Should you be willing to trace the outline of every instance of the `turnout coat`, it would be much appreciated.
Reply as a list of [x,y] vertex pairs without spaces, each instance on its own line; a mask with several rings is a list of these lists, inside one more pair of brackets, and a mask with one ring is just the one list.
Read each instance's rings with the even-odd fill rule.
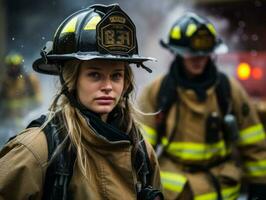
[[[194,90],[177,87],[178,100],[172,105],[166,119],[166,133],[158,133],[156,127],[157,120],[156,115],[143,115],[140,120],[142,122],[146,138],[152,145],[156,145],[157,138],[159,134],[164,148],[164,152],[159,159],[162,183],[164,188],[166,199],[171,200],[179,198],[186,199],[191,195],[197,200],[211,200],[216,199],[217,194],[210,176],[200,169],[203,166],[211,166],[208,171],[219,181],[221,188],[223,199],[227,200],[236,199],[239,193],[241,180],[244,178],[251,182],[262,183],[266,183],[266,150],[265,133],[256,113],[244,90],[236,80],[230,78],[232,108],[237,121],[239,132],[237,141],[233,142],[224,140],[224,134],[221,129],[215,134],[216,141],[206,142],[206,132],[207,120],[211,113],[216,113],[221,117],[221,111],[219,107],[215,90],[215,85],[211,87],[207,90],[207,98],[204,102],[199,102]],[[162,77],[160,77],[145,88],[139,100],[140,110],[149,113],[153,113],[157,111],[157,96],[162,81]],[[169,137],[174,130],[173,139]],[[191,170],[191,166],[195,166],[196,170]]]
[[[88,127],[87,122],[79,113],[78,117],[82,124],[82,132],[87,137],[84,137],[88,155],[89,165],[88,178],[84,177],[79,167],[78,160],[75,160],[72,178],[70,179],[69,192],[74,200],[84,199],[88,200],[119,199],[136,200],[137,196],[136,187],[137,180],[136,173],[133,166],[132,151],[132,145],[127,141],[121,141],[111,142]],[[4,146],[0,153],[0,200],[8,199],[17,200],[38,200],[42,199],[46,171],[48,158],[48,153],[46,137],[40,128],[31,128],[25,130],[19,135]],[[157,189],[160,189],[160,179],[158,163],[151,145],[147,144],[147,150],[153,172],[152,177],[152,186]]]

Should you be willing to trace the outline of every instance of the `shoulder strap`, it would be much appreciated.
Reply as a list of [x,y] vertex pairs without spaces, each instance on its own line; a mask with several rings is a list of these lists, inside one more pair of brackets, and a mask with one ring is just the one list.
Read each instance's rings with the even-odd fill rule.
[[149,156],[147,150],[146,145],[144,140],[142,140],[141,143],[142,148],[144,152],[144,165],[145,165],[144,167],[147,172],[148,173],[143,174],[147,177],[145,177],[145,181],[144,185],[146,186],[151,185],[151,181],[152,175],[153,174],[150,162]]
[[219,71],[218,79],[219,77],[218,82],[216,87],[215,90],[217,96],[217,100],[223,116],[224,116],[232,111],[230,107],[231,99],[231,88],[230,84],[229,79],[224,73],[220,72]]
[[[53,140],[52,134],[50,134],[51,132],[51,127],[52,127],[50,123],[49,123],[44,127],[43,131],[45,134],[47,140],[48,150],[48,160],[50,160],[51,156],[55,149],[54,143]],[[39,118],[32,121],[30,123],[26,128],[39,127],[41,127],[43,125],[47,118],[45,115],[41,115]]]
[[[69,195],[67,193],[69,183],[73,173],[73,168],[76,155],[73,150],[69,151],[66,149],[69,145],[69,139],[65,145],[62,151],[59,152],[50,164],[47,169],[45,180],[44,189],[43,199],[48,200],[64,200],[69,199]],[[57,116],[44,127],[43,131],[45,134],[47,140],[48,150],[48,161],[52,158],[54,152],[59,145],[65,140],[65,136],[62,133],[61,129],[59,129],[59,120]],[[26,128],[35,127],[41,127],[46,120],[46,116],[42,115],[41,117],[31,122]]]
[[172,77],[168,74],[163,78],[163,79],[159,90],[157,96],[157,109],[155,110],[160,110],[160,113],[156,115],[156,128],[158,135],[157,134],[157,139],[155,147],[159,145],[161,143],[161,139],[165,133],[166,127],[166,119],[169,111],[172,105],[176,102],[178,98],[176,90],[176,86],[175,82]]
[[[140,143],[140,146],[143,152],[142,158],[143,157],[142,163],[139,162],[141,165],[140,169],[137,174],[138,174],[138,177],[141,182],[141,188],[137,183],[137,190],[138,194],[137,195],[137,199],[142,199],[140,200],[147,199],[158,199],[162,200],[165,198],[164,197],[161,191],[153,187],[152,181],[152,177],[154,173],[154,172],[151,166],[150,160],[147,149],[146,144],[144,140],[143,139]],[[141,158],[137,157],[136,159],[138,160]]]

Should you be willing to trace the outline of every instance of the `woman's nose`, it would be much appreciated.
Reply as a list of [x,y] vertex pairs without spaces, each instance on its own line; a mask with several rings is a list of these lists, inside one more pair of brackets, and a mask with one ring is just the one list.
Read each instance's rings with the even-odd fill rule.
[[109,92],[112,91],[112,83],[110,79],[108,78],[104,80],[103,81],[101,90],[105,92]]

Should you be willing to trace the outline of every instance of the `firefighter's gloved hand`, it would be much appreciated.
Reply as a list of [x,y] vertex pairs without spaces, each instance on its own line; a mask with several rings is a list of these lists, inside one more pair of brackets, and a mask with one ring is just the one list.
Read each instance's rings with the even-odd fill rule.
[[266,184],[250,184],[248,190],[248,200],[265,200],[266,198]]
[[154,189],[150,186],[147,187],[141,190],[139,194],[138,195],[138,200],[164,200],[163,194],[161,193],[162,192],[156,189]]

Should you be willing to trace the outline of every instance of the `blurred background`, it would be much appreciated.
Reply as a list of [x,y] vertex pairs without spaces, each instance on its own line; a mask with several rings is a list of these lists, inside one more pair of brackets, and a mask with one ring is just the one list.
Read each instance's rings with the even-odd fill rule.
[[[26,73],[33,73],[31,66],[32,63],[39,55],[40,50],[48,40],[52,40],[55,31],[64,18],[70,14],[80,9],[96,3],[98,4],[102,3],[106,4],[117,3],[127,12],[134,22],[137,28],[137,34],[140,53],[143,55],[157,58],[157,63],[148,63],[147,65],[153,69],[153,73],[149,74],[142,70],[134,70],[136,79],[137,95],[145,85],[158,76],[166,72],[170,63],[173,58],[171,54],[159,45],[159,40],[162,39],[166,40],[171,26],[176,19],[188,11],[193,11],[210,19],[229,48],[229,53],[217,57],[219,68],[231,76],[238,78],[251,96],[259,109],[265,109],[264,100],[266,93],[265,85],[266,79],[266,39],[265,35],[266,31],[266,0],[260,0],[162,0],[86,0],[48,0],[44,1],[28,0],[19,1],[17,0],[0,0],[0,67],[0,79],[4,73],[4,59],[6,54],[10,52],[19,52],[23,57],[23,68]],[[41,113],[46,111],[55,93],[56,77],[34,74],[40,81],[40,85],[42,96],[42,104],[37,108],[33,109],[22,119],[20,123],[22,127],[34,118],[38,117]],[[3,115],[0,120],[3,120]]]

